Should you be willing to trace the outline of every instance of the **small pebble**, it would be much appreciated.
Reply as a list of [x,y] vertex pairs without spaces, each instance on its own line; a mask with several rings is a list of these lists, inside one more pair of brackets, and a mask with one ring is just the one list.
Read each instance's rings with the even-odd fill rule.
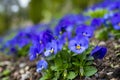
[[16,77],[19,75],[19,72],[14,72],[13,76]]
[[119,66],[120,65],[115,65],[114,68],[118,68]]
[[28,71],[29,70],[29,66],[26,66],[25,69],[25,71]]
[[112,80],[119,80],[115,78],[111,78],[113,79],[109,79]]
[[21,68],[25,67],[26,65],[26,63],[20,63],[19,66]]
[[105,59],[109,60],[109,57],[105,57]]
[[97,45],[102,46],[106,46],[106,43],[103,41],[102,41]]
[[20,71],[21,74],[24,74],[25,71],[22,69]]
[[99,77],[102,78],[106,77],[106,76],[105,72],[101,71],[100,73],[99,71]]
[[112,72],[108,72],[107,75],[110,76],[114,73]]
[[96,72],[95,77],[99,77],[98,72],[97,74]]
[[21,79],[19,80],[24,80],[29,79],[30,75],[30,72],[26,72],[26,73],[21,75]]
[[108,62],[102,63],[106,66],[110,66],[110,63]]
[[113,46],[117,49],[118,48],[118,44],[114,42],[113,41]]

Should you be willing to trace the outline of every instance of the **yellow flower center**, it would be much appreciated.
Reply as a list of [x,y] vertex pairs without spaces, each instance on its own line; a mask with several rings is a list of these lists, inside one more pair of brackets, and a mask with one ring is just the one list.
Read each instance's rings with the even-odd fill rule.
[[54,53],[54,50],[53,47],[50,51],[50,53]]
[[78,50],[82,47],[79,45],[75,47],[77,48],[76,49]]

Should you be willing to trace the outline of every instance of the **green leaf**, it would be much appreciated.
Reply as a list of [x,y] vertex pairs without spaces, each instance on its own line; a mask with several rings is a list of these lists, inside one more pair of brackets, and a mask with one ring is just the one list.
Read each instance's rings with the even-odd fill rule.
[[7,76],[8,77],[4,77],[0,80],[7,80],[11,79]]
[[51,80],[58,80],[58,78],[56,77]]
[[86,59],[89,60],[93,60],[95,59],[91,56],[90,56]]
[[51,66],[50,68],[52,69],[50,70],[57,71],[57,67],[55,66]]
[[76,66],[80,66],[80,63],[78,62],[73,62],[72,64]]
[[55,75],[53,79],[51,80],[58,80],[60,75],[60,72],[56,71],[58,72],[55,72],[54,76]]
[[87,54],[83,53],[78,55],[80,60],[82,61],[86,59],[86,55]]
[[58,70],[64,67],[62,67],[63,64],[62,59],[58,58],[58,59],[53,60],[55,61],[55,65]]
[[49,69],[47,70],[45,70],[42,74],[42,78],[41,76],[40,80],[47,80],[52,78],[53,74],[53,72]]
[[90,76],[94,75],[97,71],[98,70],[94,67],[92,66],[88,66],[84,67],[84,75],[86,76]]
[[6,76],[10,74],[12,72],[8,69],[5,70],[1,73]]
[[72,71],[68,73],[67,78],[68,79],[74,80],[73,79],[78,75],[74,73],[76,72],[72,72]]
[[55,59],[55,55],[50,55],[52,56],[46,57],[46,60],[51,60]]
[[90,54],[93,48],[93,45],[90,45],[89,47],[84,53],[88,55],[89,54]]
[[31,45],[32,44],[29,44],[27,45],[22,48],[18,50],[18,56],[27,56],[29,49]]
[[44,77],[42,77],[38,80],[45,80],[47,78]]

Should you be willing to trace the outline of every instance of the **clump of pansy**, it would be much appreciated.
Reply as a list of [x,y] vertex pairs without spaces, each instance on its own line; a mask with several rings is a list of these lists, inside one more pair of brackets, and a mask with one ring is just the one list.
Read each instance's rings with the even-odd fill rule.
[[5,53],[8,55],[21,56],[26,56],[32,43],[36,37],[34,37],[38,35],[37,34],[46,29],[47,27],[48,29],[48,24],[44,24],[40,23],[42,24],[38,24],[26,27],[27,28],[23,28],[16,30],[12,30],[7,33],[4,38],[0,38],[0,45],[1,43],[0,48],[0,52]]
[[94,29],[98,29],[95,34],[96,34],[95,37],[100,40],[116,39],[119,39],[120,37],[120,32],[119,34],[120,28],[120,23],[119,25],[120,21],[120,18],[119,20],[120,16],[120,7],[119,3],[120,5],[120,0],[106,0],[101,3],[95,5],[89,8],[83,12],[84,14],[90,16],[91,18],[87,23],[93,26],[94,27],[96,28]]
[[[66,15],[57,22],[54,29],[49,28],[51,27],[50,24],[54,24],[52,22],[48,24],[40,24],[32,26],[28,28],[19,30],[16,35],[6,41],[2,40],[2,38],[0,42],[4,43],[2,47],[0,45],[0,50],[4,51],[9,54],[20,55],[26,55],[26,53],[28,53],[30,61],[37,60],[39,59],[36,66],[36,70],[38,73],[42,73],[42,77],[41,80],[45,80],[50,79],[50,80],[54,79],[56,80],[61,79],[59,80],[73,79],[78,76],[82,76],[80,77],[86,76],[90,76],[94,75],[97,71],[93,64],[93,61],[97,59],[103,59],[107,51],[106,47],[102,46],[99,46],[91,44],[90,39],[95,35],[94,32],[98,29],[99,29],[102,24],[103,20],[102,18],[92,18],[88,16],[84,16],[83,14],[70,14]],[[91,24],[86,24],[89,23]],[[92,68],[92,72],[91,70]]]
[[[107,51],[106,47],[94,45],[91,44],[90,40],[94,35],[94,31],[97,29],[91,25],[89,25],[83,24],[86,21],[83,21],[75,16],[71,15],[67,16],[65,16],[61,19],[60,20],[56,26],[54,31],[53,31],[49,29],[44,30],[39,33],[36,34],[33,39],[32,44],[29,51],[29,56],[30,60],[40,59],[39,60],[37,63],[36,71],[39,73],[42,73],[42,77],[41,80],[45,80],[50,79],[50,80],[54,79],[56,80],[61,79],[59,80],[73,79],[78,76],[82,76],[80,77],[86,76],[90,76],[94,75],[97,71],[97,70],[93,65],[94,58],[95,59],[103,59]],[[81,24],[77,24],[80,22],[83,23]],[[77,19],[79,22],[76,22]],[[92,72],[91,70],[92,68]],[[72,17],[74,18],[71,18]]]

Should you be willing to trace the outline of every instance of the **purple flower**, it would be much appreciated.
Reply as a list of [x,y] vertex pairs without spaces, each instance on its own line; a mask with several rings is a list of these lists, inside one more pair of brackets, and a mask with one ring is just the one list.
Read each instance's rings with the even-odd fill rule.
[[57,45],[58,51],[62,50],[62,49],[64,45],[65,44],[63,40],[59,40],[58,38],[57,43]]
[[65,15],[62,19],[61,18],[57,25],[55,29],[55,33],[56,35],[60,35],[64,33],[65,32],[72,32],[72,30],[75,25],[75,22],[76,24],[78,19],[80,19],[76,16],[78,15],[70,14]]
[[48,65],[48,63],[44,60],[40,60],[39,62],[38,60],[37,66],[37,70],[36,70],[38,73],[42,71],[40,70],[47,69]]
[[39,43],[37,43],[32,46],[31,47],[29,51],[29,58],[30,60],[34,60],[37,56],[37,55],[42,53],[44,50],[44,45]]
[[120,1],[115,1],[111,3],[108,7],[109,10],[119,10],[120,8]]
[[73,24],[71,22],[67,21],[62,21],[64,22],[61,22],[56,26],[55,31],[56,35],[59,35],[64,33],[65,32],[71,32],[73,28]]
[[30,40],[25,38],[21,38],[21,39],[16,40],[16,45],[20,48],[22,48],[30,43]]
[[46,47],[46,51],[44,53],[45,56],[50,56],[52,54],[57,54],[58,49],[57,42],[56,40],[52,40],[51,42],[47,43]]
[[92,26],[95,30],[101,26],[102,22],[103,22],[101,18],[93,18],[91,22],[91,28]]
[[116,30],[120,30],[120,14],[116,13],[111,19],[111,23],[112,23],[114,29]]
[[6,53],[9,55],[16,55],[17,51],[18,52],[17,48],[13,47],[10,47],[8,52]]
[[91,55],[92,56],[96,59],[103,59],[103,58],[107,52],[107,48],[105,47],[97,46],[92,50]]
[[79,54],[83,52],[88,48],[89,42],[85,37],[81,36],[78,36],[73,39],[69,41],[69,49],[74,52],[74,53]]
[[44,31],[39,34],[40,36],[41,41],[46,44],[46,43],[50,42],[55,39],[52,33],[52,31],[48,30],[46,30]]
[[110,12],[104,15],[103,20],[103,24],[106,26],[104,27],[109,27],[110,22],[111,24],[110,20],[114,14],[114,13],[110,11]]
[[82,25],[76,29],[76,35],[82,35],[88,38],[89,38],[93,37],[94,33],[94,29],[90,26],[84,25]]

